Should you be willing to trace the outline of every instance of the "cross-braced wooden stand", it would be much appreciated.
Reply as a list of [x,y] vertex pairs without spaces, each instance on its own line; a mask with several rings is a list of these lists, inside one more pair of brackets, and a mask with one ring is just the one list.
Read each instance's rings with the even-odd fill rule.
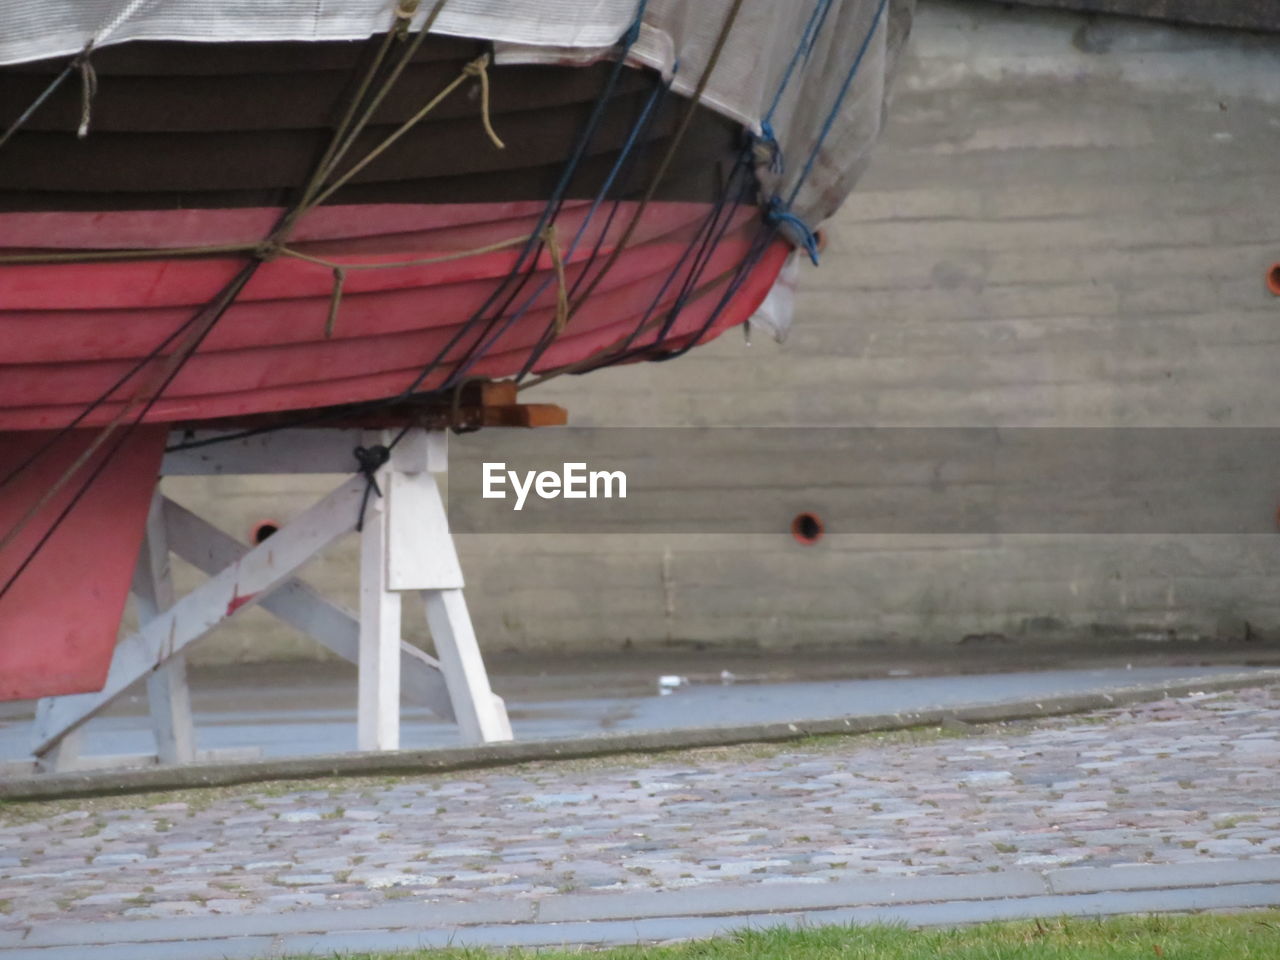
[[[195,750],[184,654],[187,647],[247,608],[258,605],[358,666],[357,744],[361,751],[399,748],[400,695],[457,724],[464,743],[507,741],[513,736],[503,700],[492,692],[463,594],[463,578],[436,478],[447,469],[447,430],[413,426],[371,477],[357,473],[254,548],[244,545],[157,491],[133,583],[140,628],[119,641],[102,691],[40,700],[34,725],[33,752],[44,769],[57,771],[103,765],[104,758],[79,757],[80,727],[145,676],[157,749],[156,758],[120,757],[113,761],[177,763],[222,758]],[[355,448],[390,444],[394,429],[287,429],[166,455],[163,475],[350,473]],[[360,608],[358,616],[329,601],[293,575],[306,562],[360,525]],[[438,660],[401,640],[401,603],[405,593],[421,596]],[[512,406],[482,409],[481,422],[531,426],[565,422],[560,407]],[[170,551],[211,576],[200,587],[175,600],[169,574]],[[181,435],[187,441],[212,437],[210,432]],[[371,478],[379,492],[367,496]]]

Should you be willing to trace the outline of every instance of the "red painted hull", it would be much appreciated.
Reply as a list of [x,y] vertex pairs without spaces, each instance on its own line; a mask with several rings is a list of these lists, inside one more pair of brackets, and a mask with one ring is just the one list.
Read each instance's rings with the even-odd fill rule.
[[[328,267],[287,257],[265,262],[146,416],[149,421],[190,421],[337,405],[394,396],[432,367],[420,390],[439,388],[482,333],[458,334],[514,264],[519,251],[505,250],[425,266],[347,270],[332,334],[326,336],[335,276]],[[0,430],[50,429],[66,425],[193,316],[240,268],[244,260],[230,257],[8,266],[0,270]],[[585,305],[537,361],[539,371],[576,363],[609,351],[649,316],[653,325],[632,345],[679,348],[700,334],[705,340],[746,319],[764,297],[786,254],[782,242],[772,247],[710,327],[703,329],[760,228],[755,210],[737,213],[703,273],[697,292],[658,345],[658,327],[693,263],[688,251],[709,212],[704,204],[669,202],[649,206],[628,246]],[[297,250],[349,266],[434,258],[528,234],[537,219],[533,205],[516,203],[366,207],[324,210],[324,221],[305,225]],[[224,243],[241,221],[266,220],[276,211],[201,211],[208,225],[202,232],[195,212],[0,215],[8,245],[35,232],[39,221],[60,218],[59,235],[102,246],[103,239],[174,245]],[[550,256],[544,253],[524,291],[504,315],[515,320],[468,373],[496,379],[520,372],[537,342],[553,327],[558,286]],[[628,217],[619,215],[591,264],[599,228],[590,225],[564,266],[567,286],[607,258]],[[110,422],[138,392],[143,373],[120,386],[80,424],[87,427]],[[560,215],[558,236],[573,237],[587,208],[579,203]]]
[[[144,527],[167,430],[162,425],[139,428],[112,456],[78,503],[41,549],[31,554],[61,512],[70,504],[76,486],[66,486],[34,520],[23,527],[9,549],[0,552],[0,584],[7,583],[26,557],[33,555],[30,564],[0,602],[0,701],[98,690],[105,680]],[[8,531],[93,441],[89,431],[69,437],[0,490],[0,531]],[[0,477],[50,438],[48,433],[0,433]],[[89,471],[101,465],[101,455],[89,460]]]

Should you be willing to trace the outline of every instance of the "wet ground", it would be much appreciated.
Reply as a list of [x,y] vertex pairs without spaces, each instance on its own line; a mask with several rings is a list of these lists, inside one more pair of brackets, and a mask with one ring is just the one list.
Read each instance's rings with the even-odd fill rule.
[[[1212,655],[1166,650],[1060,656],[1011,649],[936,656],[901,654],[891,657],[847,653],[826,655],[709,655],[681,653],[550,660],[529,658],[496,662],[492,684],[506,699],[517,739],[549,739],[618,732],[761,723],[887,713],[1081,693],[1101,688],[1171,682],[1248,670],[1267,661],[1256,653],[1246,660],[1239,651],[1221,650]],[[260,748],[265,756],[292,756],[356,750],[355,675],[349,665],[314,664],[252,664],[241,667],[191,672],[199,749]],[[85,754],[143,754],[155,750],[140,688],[86,727]],[[404,708],[401,746],[408,749],[458,745],[456,729],[422,708]],[[0,762],[24,760],[28,755],[30,705],[0,705]],[[665,676],[679,681],[663,693],[659,679]]]

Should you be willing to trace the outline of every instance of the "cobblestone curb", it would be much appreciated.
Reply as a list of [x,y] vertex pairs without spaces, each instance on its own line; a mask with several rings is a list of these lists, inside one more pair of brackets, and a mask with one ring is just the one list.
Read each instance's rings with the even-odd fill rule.
[[273,780],[437,773],[561,759],[581,759],[639,752],[648,753],[755,743],[782,743],[812,736],[867,733],[935,726],[948,722],[986,723],[1051,717],[1184,696],[1196,692],[1215,692],[1263,686],[1280,680],[1280,670],[1262,670],[1239,674],[1219,675],[1175,683],[1106,688],[1086,694],[981,704],[928,711],[804,720],[782,723],[697,728],[556,740],[524,741],[472,747],[360,754],[356,753],[225,763],[201,763],[170,767],[24,776],[0,782],[0,801],[31,801],[233,785]]

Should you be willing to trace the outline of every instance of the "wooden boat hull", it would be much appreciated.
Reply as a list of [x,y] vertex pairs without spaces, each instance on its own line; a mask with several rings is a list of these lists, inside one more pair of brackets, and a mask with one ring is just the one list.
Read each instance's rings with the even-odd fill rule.
[[[689,103],[655,88],[656,78],[622,70],[592,136],[581,138],[614,67],[492,67],[491,122],[507,145],[498,151],[484,134],[474,80],[292,227],[284,253],[243,250],[271,235],[314,167],[373,43],[233,44],[128,43],[94,53],[98,82],[88,138],[75,137],[84,106],[77,84],[65,84],[0,152],[0,480],[48,440],[58,438],[52,451],[0,486],[0,535],[17,528],[0,560],[0,700],[99,690],[105,678],[165,439],[174,424],[337,406],[445,389],[463,377],[500,378],[595,363],[627,347],[626,359],[659,356],[707,340],[751,316],[771,286],[789,250],[782,241],[767,242],[749,187],[738,126],[698,106],[678,138]],[[362,158],[485,49],[472,41],[430,38],[349,151]],[[66,64],[62,61],[0,68],[0,130],[5,129]],[[253,274],[196,344],[201,314],[248,265]],[[31,507],[114,424],[112,440],[31,517]],[[578,148],[583,158],[566,184],[560,173]],[[175,248],[241,247],[175,257]],[[548,220],[548,200],[559,184],[564,189]]]
[[[74,137],[82,103],[74,85],[64,85],[0,153],[0,431],[96,426],[137,411],[147,421],[189,421],[336,405],[439,389],[460,373],[494,378],[582,363],[625,341],[659,354],[713,336],[750,315],[772,282],[786,251],[779,241],[727,305],[718,301],[761,233],[756,208],[724,196],[725,173],[740,161],[742,134],[732,123],[700,107],[648,202],[640,203],[689,103],[655,89],[656,78],[622,70],[552,220],[560,261],[544,242],[509,245],[542,229],[550,196],[613,67],[491,67],[492,123],[507,143],[501,151],[486,139],[475,98],[458,91],[289,231],[288,248],[310,260],[278,255],[258,265],[251,279],[157,399],[145,370],[183,348],[182,332],[251,257],[243,252],[173,258],[165,250],[251,244],[268,236],[306,179],[372,43],[227,44],[134,43],[95,53],[98,84],[89,137]],[[353,161],[370,151],[484,51],[476,42],[431,37],[349,151]],[[63,64],[53,62],[0,69],[0,127],[9,122]],[[135,259],[5,263],[13,258],[105,252],[152,251]],[[562,288],[593,291],[555,332]],[[692,256],[709,230],[720,239],[707,263]],[[385,265],[452,257],[412,268]],[[667,317],[685,284],[684,309]],[[342,267],[340,302],[333,265]]]

